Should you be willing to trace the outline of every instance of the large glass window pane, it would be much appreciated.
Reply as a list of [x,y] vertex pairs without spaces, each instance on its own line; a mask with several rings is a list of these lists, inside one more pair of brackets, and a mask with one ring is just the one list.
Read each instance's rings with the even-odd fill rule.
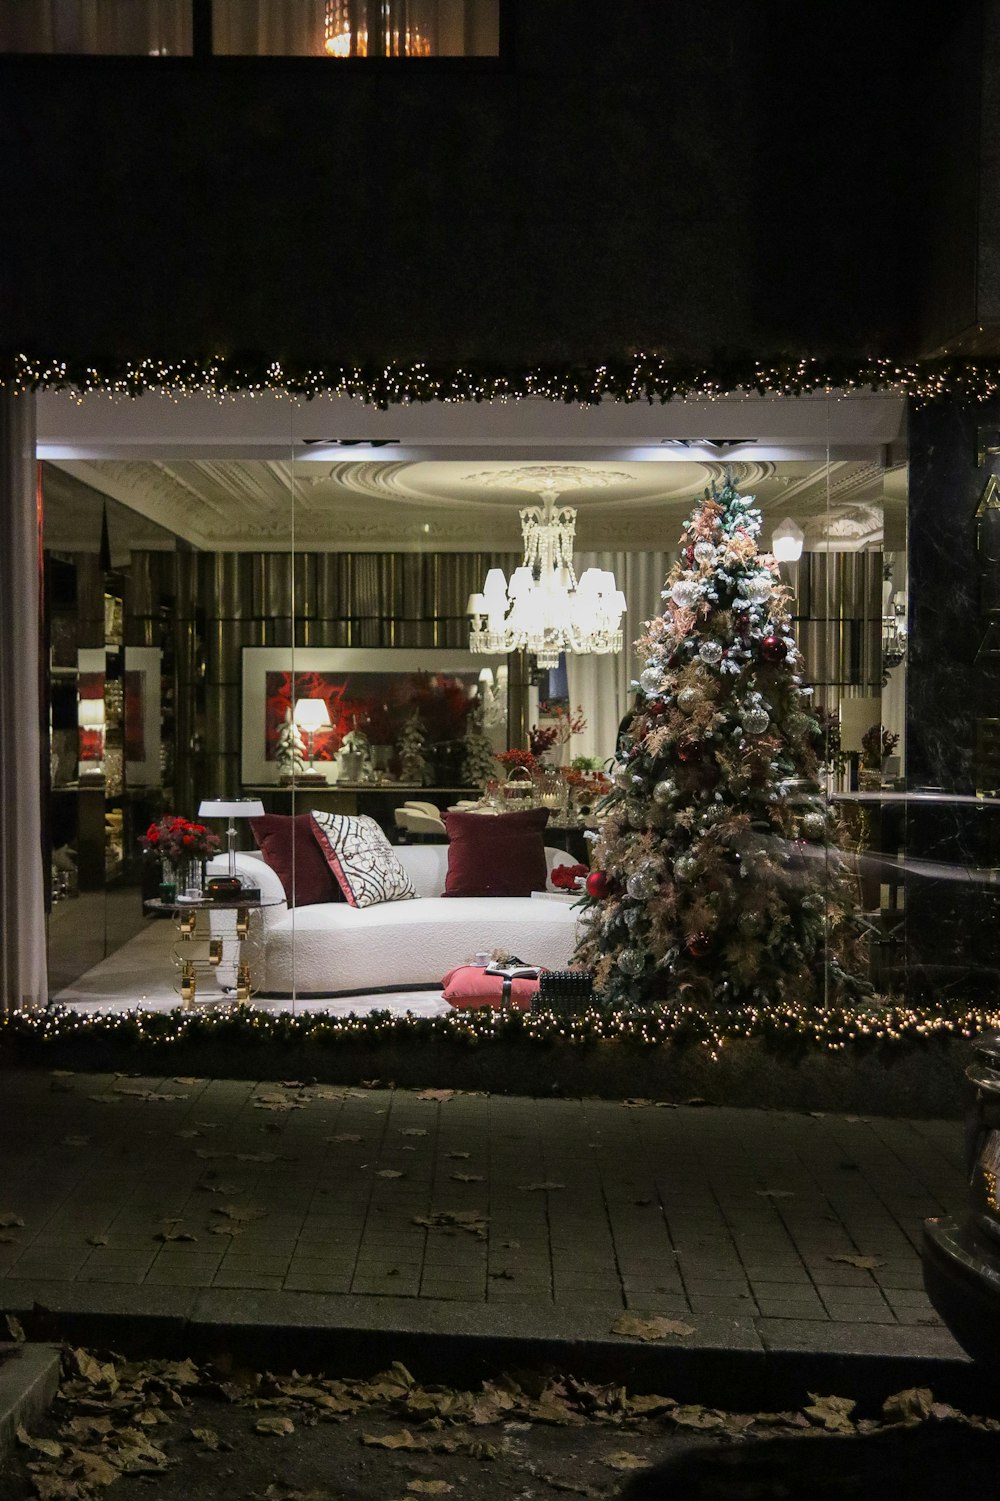
[[499,0],[213,0],[213,49],[217,54],[350,57],[453,57],[496,56],[499,52]]
[[76,54],[190,55],[192,48],[191,0],[15,0],[0,7],[0,52]]

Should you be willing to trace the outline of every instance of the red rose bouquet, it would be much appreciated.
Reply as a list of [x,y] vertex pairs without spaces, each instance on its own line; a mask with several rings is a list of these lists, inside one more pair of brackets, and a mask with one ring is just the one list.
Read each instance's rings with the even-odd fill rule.
[[551,879],[553,886],[560,890],[571,891],[582,890],[582,883],[588,873],[588,867],[582,864],[555,866],[551,873]]
[[220,847],[220,838],[205,826],[180,817],[167,815],[150,825],[140,842],[144,851],[177,862],[190,859],[205,859],[215,854]]

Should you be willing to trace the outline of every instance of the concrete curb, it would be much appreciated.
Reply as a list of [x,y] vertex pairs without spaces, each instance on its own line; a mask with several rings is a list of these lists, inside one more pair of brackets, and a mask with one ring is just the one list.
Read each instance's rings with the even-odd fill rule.
[[989,1408],[990,1398],[982,1376],[943,1328],[698,1316],[694,1337],[652,1343],[610,1334],[621,1307],[542,1310],[458,1305],[454,1302],[308,1293],[141,1287],[7,1280],[2,1298],[35,1338],[62,1339],[128,1354],[209,1360],[225,1355],[260,1368],[365,1376],[401,1359],[421,1382],[467,1386],[508,1369],[551,1369],[713,1406],[770,1410],[799,1406],[809,1391],[850,1396],[874,1412],[892,1392],[916,1385],[930,1386],[937,1398],[976,1413]]
[[46,1411],[58,1390],[60,1370],[60,1351],[56,1345],[44,1343],[1,1343],[0,1348],[0,1458],[14,1446],[18,1425],[30,1429],[35,1420]]

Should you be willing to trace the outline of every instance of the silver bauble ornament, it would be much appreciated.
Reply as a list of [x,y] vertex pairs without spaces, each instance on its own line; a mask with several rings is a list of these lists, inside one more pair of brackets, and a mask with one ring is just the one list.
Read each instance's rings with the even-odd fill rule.
[[801,832],[804,837],[811,840],[821,840],[826,832],[826,818],[823,813],[816,811],[811,811],[804,814],[801,820]]
[[653,801],[662,807],[670,804],[675,798],[677,794],[677,784],[673,779],[667,778],[657,782],[654,786],[652,793]]
[[700,600],[702,594],[701,585],[692,580],[680,579],[670,589],[670,597],[674,604],[681,608],[693,608]]
[[661,686],[663,679],[662,671],[657,667],[646,667],[639,676],[639,684],[643,691],[647,695],[656,693]]
[[702,540],[694,545],[694,558],[699,563],[714,562],[716,554],[716,546],[711,542],[706,540]]
[[723,649],[720,643],[714,640],[708,640],[701,645],[699,655],[702,662],[710,666],[715,666],[722,660]]
[[625,815],[631,827],[635,829],[644,828],[646,821],[646,805],[638,799],[626,799],[625,808]]
[[626,882],[626,891],[633,900],[640,901],[647,901],[655,892],[659,884],[655,870],[650,864],[646,863],[638,868],[630,874]]
[[642,973],[645,966],[645,956],[642,951],[634,948],[627,948],[620,953],[617,959],[617,964],[620,971],[628,977],[635,977]]
[[692,879],[696,871],[697,863],[692,855],[686,853],[677,857],[674,862],[673,869],[675,877],[678,881],[686,881]]
[[764,709],[755,708],[748,711],[743,718],[743,728],[748,735],[758,736],[764,734],[770,725],[770,717]]
[[677,705],[685,712],[690,712],[697,706],[700,696],[695,688],[689,686],[682,689],[677,696]]
[[770,596],[773,589],[773,581],[770,575],[765,573],[758,573],[745,580],[742,585],[742,594],[753,603],[764,603]]

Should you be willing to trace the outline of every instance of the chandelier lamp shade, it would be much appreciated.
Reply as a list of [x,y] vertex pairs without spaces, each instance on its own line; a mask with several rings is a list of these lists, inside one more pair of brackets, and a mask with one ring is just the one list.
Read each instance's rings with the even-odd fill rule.
[[772,554],[778,562],[796,562],[801,558],[805,536],[804,532],[793,519],[786,517],[774,527],[772,535]]
[[620,651],[623,643],[622,620],[627,604],[611,570],[587,568],[578,580],[572,563],[577,510],[557,504],[558,494],[543,489],[543,504],[520,509],[524,559],[508,580],[500,568],[489,569],[481,592],[469,596],[470,648],[475,653],[503,654],[523,650],[534,655],[541,670],[557,667],[561,653],[608,654]]

